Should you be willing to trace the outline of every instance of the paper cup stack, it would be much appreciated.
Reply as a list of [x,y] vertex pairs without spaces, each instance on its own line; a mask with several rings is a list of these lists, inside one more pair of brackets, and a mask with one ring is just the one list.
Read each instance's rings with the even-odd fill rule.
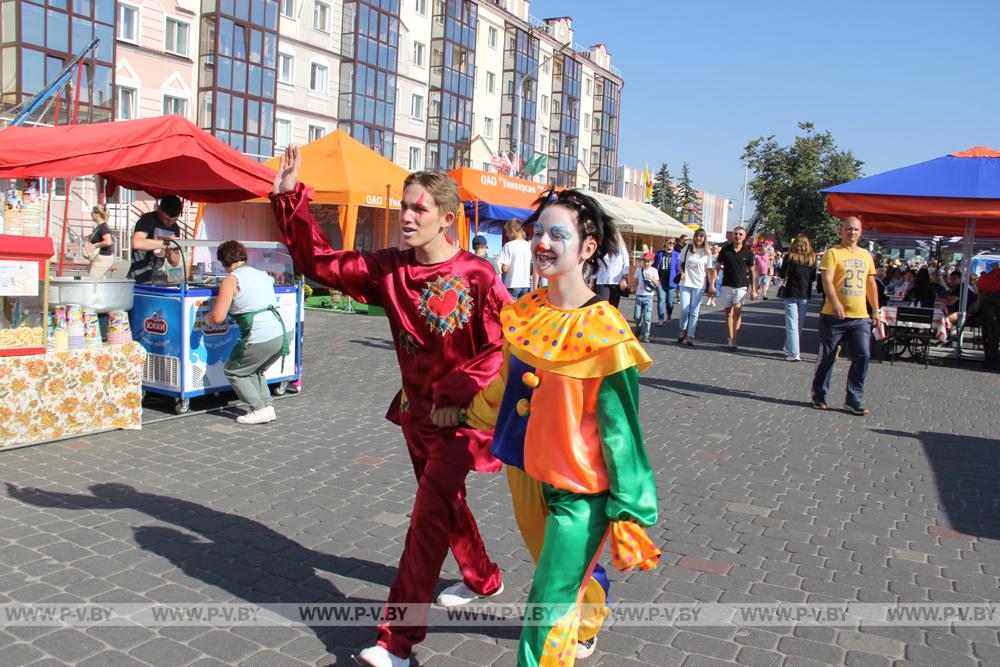
[[107,343],[112,344],[132,343],[132,338],[129,323],[128,315],[125,311],[118,310],[109,312],[108,320]]
[[82,306],[77,304],[71,304],[66,307],[67,316],[66,314],[69,350],[79,350],[84,348],[85,335],[84,324],[84,315]]
[[56,306],[53,311],[53,328],[52,341],[53,339],[52,349],[57,352],[64,352],[68,350],[67,312],[65,306]]
[[102,344],[102,340],[98,320],[98,314],[94,311],[88,310],[84,312],[83,320],[84,324],[84,341],[86,347],[94,347]]

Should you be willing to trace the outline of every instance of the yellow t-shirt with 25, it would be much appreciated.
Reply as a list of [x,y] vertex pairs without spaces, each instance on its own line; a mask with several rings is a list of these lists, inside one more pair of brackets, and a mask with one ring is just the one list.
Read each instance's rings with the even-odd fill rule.
[[[868,277],[875,274],[874,262],[870,253],[862,248],[852,251],[842,246],[836,246],[826,251],[823,255],[820,266],[820,271],[832,271],[832,282],[845,311],[845,318],[867,318],[866,293]],[[821,314],[834,315],[831,299],[826,299]]]

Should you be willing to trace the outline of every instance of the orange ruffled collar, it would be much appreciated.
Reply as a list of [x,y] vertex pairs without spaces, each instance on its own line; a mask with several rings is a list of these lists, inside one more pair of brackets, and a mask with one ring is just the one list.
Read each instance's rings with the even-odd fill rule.
[[510,352],[526,363],[547,370],[554,370],[579,377],[593,377],[612,374],[633,365],[643,370],[651,364],[651,360],[634,336],[628,323],[618,310],[605,301],[582,308],[571,310],[558,309],[548,302],[547,289],[542,288],[524,296],[515,302],[507,305],[501,310],[501,321]]

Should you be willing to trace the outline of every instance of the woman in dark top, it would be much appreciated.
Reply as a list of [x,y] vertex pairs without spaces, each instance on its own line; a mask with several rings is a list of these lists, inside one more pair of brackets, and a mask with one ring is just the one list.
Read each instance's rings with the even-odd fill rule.
[[931,283],[930,273],[927,268],[921,268],[917,273],[913,286],[907,293],[904,298],[905,302],[913,303],[925,308],[933,308],[937,294]]
[[816,256],[808,236],[800,233],[795,239],[790,251],[783,260],[779,274],[784,284],[786,339],[784,349],[787,361],[801,361],[799,345],[800,333],[805,319],[808,303],[812,293],[812,285],[816,278]]

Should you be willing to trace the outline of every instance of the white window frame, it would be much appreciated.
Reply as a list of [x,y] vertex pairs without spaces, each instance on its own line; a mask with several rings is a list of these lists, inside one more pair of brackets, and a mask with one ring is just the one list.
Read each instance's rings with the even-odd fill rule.
[[488,93],[495,93],[496,87],[496,74],[487,70],[486,75],[486,88]]
[[[313,10],[312,25],[313,29],[322,32],[329,34],[331,31],[332,7],[331,3],[326,0],[313,0],[314,5]],[[325,16],[326,20],[326,25],[322,27],[317,26],[317,10],[320,5],[326,8]]]
[[[116,39],[131,44],[139,45],[139,35],[141,31],[141,10],[140,6],[127,2],[118,1],[117,4],[117,20]],[[127,9],[134,11],[135,15],[134,25],[135,33],[132,37],[123,37],[120,31],[125,22],[122,20],[123,12]]]
[[[292,143],[294,143],[294,119],[289,117],[280,116],[276,116],[275,119],[274,141],[276,150],[282,150]],[[288,132],[287,137],[287,142],[283,145],[279,145],[278,136],[278,128],[281,123],[287,123]]]
[[[295,73],[295,54],[288,52],[279,50],[277,58],[277,70],[278,82],[283,84],[294,85]],[[288,79],[283,78],[282,58],[287,58],[291,63],[289,75]],[[311,75],[311,67],[310,69],[310,77]]]
[[[410,115],[413,120],[422,121],[425,119],[425,103],[426,99],[423,92],[411,92],[411,100]],[[419,98],[419,107],[416,103]]]
[[411,171],[419,171],[424,169],[423,161],[423,149],[419,146],[410,146],[408,153],[408,163],[407,168]]
[[590,77],[586,77],[585,80],[586,84],[585,89],[585,94],[589,95],[593,95],[593,79]]
[[415,40],[413,43],[413,47],[411,57],[412,62],[414,66],[423,68],[425,67],[427,48],[426,44]]
[[549,96],[545,94],[541,94],[540,107],[541,113],[549,113]]
[[[313,123],[309,122],[307,126],[307,143],[311,143],[311,142],[321,138],[327,134],[327,127],[323,124]],[[322,131],[322,135],[318,137],[313,138],[313,131],[318,129]]]
[[487,36],[488,46],[491,48],[496,49],[498,44],[498,38],[499,32],[497,28],[493,26],[488,26]]
[[[191,50],[191,39],[192,29],[191,22],[172,16],[168,15],[164,17],[164,52],[168,54],[174,55],[186,58],[190,58]],[[186,53],[182,53],[178,51],[169,49],[167,44],[168,26],[171,21],[179,25],[185,26],[187,30],[186,35],[187,39],[185,45]],[[176,30],[175,33],[175,44],[172,46],[176,46]]]
[[169,92],[163,92],[161,95],[161,109],[164,115],[167,115],[166,104],[168,99],[183,101],[184,107],[184,113],[178,114],[185,118],[188,118],[188,111],[190,104],[190,98],[187,96],[176,94]]
[[[313,59],[310,63],[308,89],[310,93],[321,94],[326,95],[329,90],[329,84],[330,68],[327,63]],[[322,88],[313,88],[313,80],[314,68],[323,68],[325,71],[324,84]]]
[[589,113],[585,112],[583,118],[583,125],[585,130],[589,131],[591,128],[591,117]]
[[[117,83],[115,94],[115,120],[130,120],[138,118],[139,90],[138,86],[131,85],[127,84]],[[122,117],[119,113],[121,106],[121,92],[126,89],[133,94],[132,103],[130,111],[131,115],[127,118]]]
[[423,16],[427,16],[427,0],[415,0],[415,10],[419,15]]
[[[295,19],[295,0],[280,0],[280,7],[279,11],[280,15],[285,17]],[[290,2],[292,6],[291,13],[285,13],[286,2]]]
[[483,122],[484,122],[483,129],[483,136],[486,138],[493,139],[493,118],[489,117],[484,117]]

